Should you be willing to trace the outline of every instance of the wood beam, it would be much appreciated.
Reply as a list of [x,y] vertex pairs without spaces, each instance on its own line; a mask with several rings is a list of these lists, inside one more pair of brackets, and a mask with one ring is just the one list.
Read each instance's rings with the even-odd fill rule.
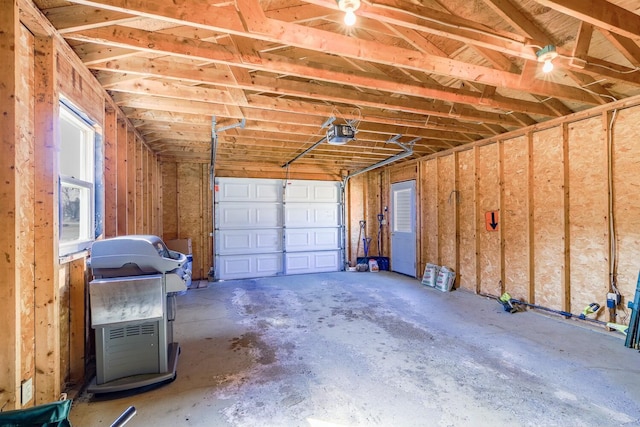
[[[184,24],[255,38],[280,44],[284,43],[321,52],[328,52],[329,46],[333,54],[376,62],[444,75],[449,75],[466,80],[473,80],[492,85],[531,92],[547,96],[563,97],[586,103],[592,103],[590,96],[576,88],[538,80],[533,82],[528,82],[526,87],[522,86],[518,75],[425,54],[417,54],[415,51],[357,39],[317,29],[275,20],[266,17],[257,0],[238,0],[237,5],[242,13],[247,30],[240,22],[236,10],[230,11],[227,21],[213,18],[210,13],[202,13],[210,8],[207,4],[176,7],[151,8],[144,4],[135,4],[126,0],[105,0],[101,1],[77,0],[73,2],[147,16]],[[527,47],[518,55],[535,61],[535,52]],[[502,46],[492,45],[494,49],[504,50]],[[149,40],[143,40],[145,44],[144,49],[148,48]]]
[[[201,104],[215,104],[219,114],[228,117],[244,118],[242,116],[238,117],[228,111],[225,106],[230,103],[228,94],[218,90],[195,87],[152,81],[151,80],[132,83],[125,83],[111,88],[112,91],[132,94],[157,96],[197,102]],[[335,106],[307,103],[279,98],[256,95],[252,95],[248,97],[251,108],[258,108],[295,113],[302,111],[309,115],[315,115],[325,117],[331,116]],[[430,103],[413,100],[394,99],[385,103],[387,107],[391,106],[397,110],[415,114],[432,115],[443,117],[451,117],[453,111],[445,106],[437,109]],[[454,117],[461,120],[474,121],[481,121],[499,124],[517,123],[506,115],[465,109],[460,109],[455,113]],[[378,107],[385,106],[382,99],[367,100],[374,98],[361,94],[351,94],[345,89],[341,95],[346,98],[334,97],[334,101],[341,100],[346,103],[358,98],[358,104],[367,106]],[[319,90],[307,95],[319,95]],[[291,86],[296,85],[292,81]],[[133,105],[127,102],[126,105]]]
[[117,24],[127,23],[133,21],[140,20],[140,17],[120,12],[116,12],[79,5],[71,5],[51,8],[43,10],[44,15],[61,34],[72,31],[76,31]]
[[640,16],[630,11],[605,0],[536,0],[539,4],[549,7],[566,15],[574,17],[595,26],[631,39],[640,42]]
[[[528,82],[523,86],[519,75],[431,55],[421,54],[411,50],[388,46],[382,48],[379,44],[328,32],[273,20],[266,18],[257,0],[238,0],[237,5],[245,20],[248,32],[253,36],[307,49],[326,52],[330,50],[333,54],[380,63],[483,83],[513,89],[522,90],[538,94],[563,98],[571,98],[587,103],[593,102],[589,95],[578,89],[537,79]],[[521,57],[536,61],[535,54],[532,50],[530,55],[522,53]]]
[[56,51],[54,40],[50,38],[37,38],[35,42],[35,121],[35,151],[34,156],[36,176],[35,181],[35,263],[35,346],[36,350],[35,389],[35,404],[42,404],[57,400],[61,392],[60,329],[60,301],[58,239],[59,216],[58,165],[57,160],[60,149],[60,138],[58,128],[59,106],[57,82]]
[[599,30],[611,44],[619,50],[632,65],[636,67],[640,67],[640,47],[632,40],[626,37],[604,30]]
[[22,357],[20,341],[21,337],[20,322],[21,300],[20,284],[17,280],[17,260],[20,255],[17,251],[18,228],[16,224],[16,218],[19,207],[16,202],[18,178],[16,167],[16,143],[19,139],[18,118],[16,103],[17,80],[20,73],[17,67],[20,51],[19,47],[20,25],[18,18],[18,7],[13,0],[0,0],[0,29],[0,55],[5,63],[0,72],[0,136],[0,201],[0,219],[0,243],[3,253],[0,259],[0,319],[3,329],[0,341],[0,406],[5,410],[17,409],[21,407],[20,398],[20,384],[22,379],[21,364]]
[[504,20],[510,24],[514,28],[522,35],[533,40],[544,42],[548,41],[549,37],[534,24],[530,16],[525,15],[511,0],[482,0],[486,4]]
[[[302,64],[298,61],[272,55],[264,54],[260,56],[252,55],[247,47],[242,53],[237,53],[234,48],[166,35],[160,35],[139,30],[119,28],[110,30],[102,29],[70,34],[71,39],[96,40],[102,43],[111,43],[118,46],[133,46],[127,43],[135,43],[135,47],[145,51],[177,55],[192,59],[196,57],[228,65],[260,70],[338,84],[352,85],[399,94],[470,104],[477,104],[482,97],[478,92],[449,88],[428,84],[405,81],[377,76],[362,72],[349,72],[316,64]],[[199,67],[195,72],[193,67],[161,61],[136,58],[116,62],[112,61],[88,64],[93,69],[107,70],[159,76],[168,75],[173,77],[206,83],[221,84],[227,86],[234,84],[234,79],[229,78],[228,72]],[[236,81],[238,87],[252,90],[273,92],[276,87],[278,92],[309,97],[309,93],[318,86],[299,82],[295,83],[296,89],[289,89],[286,80],[262,77],[249,80]],[[486,105],[508,111],[514,111],[545,116],[555,116],[554,112],[538,103],[497,96],[486,101]],[[190,44],[189,53],[185,55],[185,46]],[[109,89],[116,82],[109,81]],[[469,119],[477,122],[478,118],[473,117]],[[333,90],[331,97],[336,96]]]
[[117,157],[117,118],[118,114],[116,110],[112,108],[107,108],[105,112],[104,127],[104,200],[105,211],[104,216],[104,238],[117,237],[117,208],[118,204],[117,193],[117,168],[118,164]]

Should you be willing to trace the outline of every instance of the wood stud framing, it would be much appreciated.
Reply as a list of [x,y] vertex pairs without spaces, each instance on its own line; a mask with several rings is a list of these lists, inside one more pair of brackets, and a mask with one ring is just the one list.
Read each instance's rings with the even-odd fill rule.
[[[55,30],[31,1],[0,1],[0,54],[9,59],[0,73],[0,199],[0,321],[5,327],[0,348],[0,407],[6,410],[55,400],[67,383],[82,383],[91,346],[87,317],[87,253],[61,259],[58,255],[58,97],[63,93],[96,121],[104,143],[104,237],[136,233],[193,239],[194,279],[204,279],[212,265],[212,194],[208,171],[211,115],[226,124],[245,118],[248,127],[223,134],[216,172],[221,176],[340,180],[347,174],[396,152],[383,142],[392,134],[421,138],[414,159],[350,179],[347,191],[347,259],[355,263],[359,220],[366,219],[368,236],[377,234],[377,215],[389,202],[391,183],[416,179],[418,219],[417,276],[428,262],[450,266],[457,271],[457,288],[496,295],[508,290],[514,297],[566,311],[579,312],[588,302],[603,302],[612,272],[624,297],[632,296],[638,272],[640,215],[637,193],[639,146],[640,99],[630,96],[640,84],[640,74],[629,72],[640,63],[639,15],[603,0],[537,0],[569,28],[562,38],[536,23],[515,1],[482,0],[512,30],[492,29],[454,14],[434,9],[431,20],[421,18],[419,6],[410,4],[405,12],[368,4],[362,6],[363,37],[345,36],[322,17],[337,6],[331,0],[309,0],[301,22],[274,7],[266,12],[259,0],[238,0],[237,4],[214,4],[204,0],[161,7],[145,1],[111,0],[75,0],[43,11],[59,30]],[[344,147],[323,146],[303,161],[284,170],[280,166],[324,133],[318,126],[331,115],[361,122],[358,140]],[[558,81],[540,79],[533,45],[557,42],[575,38],[575,42],[558,46]],[[35,397],[30,403],[19,401],[21,382],[33,378]],[[486,211],[499,211],[499,232],[488,232],[483,225]],[[614,220],[617,267],[610,271],[610,221]],[[176,27],[151,32],[140,19],[169,22]],[[391,256],[389,225],[383,230],[383,256]],[[613,188],[609,194],[607,158],[611,163]]]
[[[616,246],[624,245],[625,261],[618,266],[618,288],[623,295],[633,296],[638,272],[636,263],[628,263],[631,258],[640,256],[639,246],[631,247],[628,242],[637,242],[635,229],[628,224],[638,224],[639,202],[630,198],[630,184],[639,178],[637,166],[632,172],[629,152],[638,152],[636,119],[640,116],[640,99],[634,106],[618,105],[621,109],[590,112],[589,116],[575,115],[540,129],[531,128],[507,137],[429,157],[419,161],[421,188],[418,198],[421,202],[422,263],[442,263],[445,250],[431,236],[438,236],[437,241],[457,241],[456,258],[448,263],[460,269],[456,286],[471,291],[498,296],[505,290],[514,297],[559,310],[578,313],[591,302],[604,304],[609,287],[609,248],[607,168],[607,140],[611,136],[625,148],[622,152],[618,146],[613,153],[614,211],[616,227]],[[428,208],[454,189],[459,189],[462,197],[456,229],[450,230],[439,209]],[[500,228],[495,241],[484,228],[484,211],[496,201],[500,210]],[[472,229],[467,225],[469,213],[467,202],[471,203],[476,216]],[[456,164],[454,169],[442,168],[446,157]],[[457,186],[441,184],[449,180],[444,174],[449,174]],[[600,320],[610,320],[607,313]],[[495,286],[497,281],[502,281],[502,287]],[[500,266],[497,271],[494,259]]]

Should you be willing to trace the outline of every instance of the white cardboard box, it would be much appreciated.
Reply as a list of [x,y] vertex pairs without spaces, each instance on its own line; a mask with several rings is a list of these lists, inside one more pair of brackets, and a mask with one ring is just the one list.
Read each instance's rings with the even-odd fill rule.
[[185,239],[174,239],[165,241],[166,246],[171,250],[176,251],[182,253],[186,255],[192,255],[192,243],[190,237]]

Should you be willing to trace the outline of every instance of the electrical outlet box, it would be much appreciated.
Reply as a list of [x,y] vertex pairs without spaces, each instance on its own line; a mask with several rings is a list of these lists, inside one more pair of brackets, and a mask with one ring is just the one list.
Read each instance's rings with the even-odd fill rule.
[[618,305],[619,305],[621,301],[621,297],[619,294],[615,293],[608,293],[607,296],[607,307],[610,308],[614,308]]
[[32,378],[29,378],[29,379],[22,382],[21,385],[21,405],[23,406],[27,403],[33,399],[33,389]]

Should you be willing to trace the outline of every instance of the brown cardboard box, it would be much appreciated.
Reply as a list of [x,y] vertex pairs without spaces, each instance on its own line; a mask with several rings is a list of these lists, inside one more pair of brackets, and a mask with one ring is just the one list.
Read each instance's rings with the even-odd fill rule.
[[169,240],[165,241],[166,246],[171,250],[176,251],[182,253],[186,255],[192,255],[192,243],[190,238],[186,239],[177,239]]

